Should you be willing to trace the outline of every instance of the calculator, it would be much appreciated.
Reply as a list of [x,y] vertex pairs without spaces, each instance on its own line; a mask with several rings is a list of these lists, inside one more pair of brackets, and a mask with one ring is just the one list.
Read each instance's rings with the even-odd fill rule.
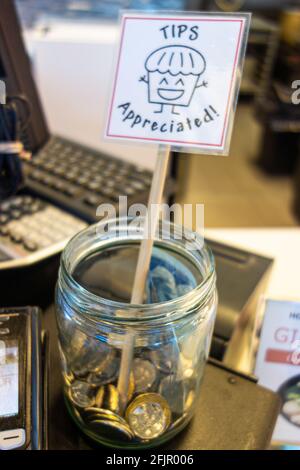
[[33,196],[24,194],[12,197],[0,203],[0,268],[4,269],[31,265],[61,252],[68,240],[79,231],[85,228],[87,225],[84,221],[41,199]]

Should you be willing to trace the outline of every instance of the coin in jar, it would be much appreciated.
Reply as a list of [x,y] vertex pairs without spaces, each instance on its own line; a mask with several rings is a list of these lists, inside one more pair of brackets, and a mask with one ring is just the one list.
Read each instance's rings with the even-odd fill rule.
[[83,418],[87,423],[92,421],[96,419],[115,420],[119,421],[121,418],[117,414],[110,411],[111,410],[107,410],[100,408],[94,407],[91,407],[84,409],[82,413]]
[[145,440],[150,440],[158,437],[164,433],[169,427],[171,420],[171,410],[166,400],[160,394],[154,393],[145,393],[137,396],[128,406],[125,414],[126,420],[129,424],[132,431],[136,437]]
[[65,384],[66,384],[69,388],[75,379],[75,377],[74,375],[71,371],[69,372],[63,371],[63,373],[62,373]]
[[130,428],[126,422],[125,423],[112,420],[96,419],[89,423],[89,427],[96,433],[101,434],[106,438],[118,441],[118,440],[125,441],[129,441],[133,439],[133,434]]
[[114,359],[116,352],[112,347],[98,340],[91,338],[86,337],[85,340],[80,343],[80,345],[74,354],[71,364],[71,367],[74,373],[78,377],[86,377],[89,373],[100,370],[105,369],[107,365]]
[[120,398],[119,393],[116,387],[112,384],[106,384],[108,385],[101,386],[96,396],[96,402],[95,400],[96,405],[105,409],[118,413],[120,408]]
[[93,406],[95,398],[94,397],[94,390],[90,385],[83,381],[75,380],[69,388],[68,395],[71,401],[76,407],[83,408],[89,407]]
[[133,362],[133,366],[132,368],[134,377],[135,385],[135,392],[140,393],[149,391],[155,382],[157,377],[157,373],[153,363],[146,359],[136,358]]
[[95,386],[102,385],[114,382],[117,379],[118,375],[120,360],[118,357],[112,356],[105,363],[103,366],[99,367],[89,374],[87,379],[88,383],[94,384]]

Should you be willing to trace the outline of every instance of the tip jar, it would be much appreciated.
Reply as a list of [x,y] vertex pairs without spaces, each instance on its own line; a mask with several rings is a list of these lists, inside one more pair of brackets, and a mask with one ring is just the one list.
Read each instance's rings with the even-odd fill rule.
[[[140,305],[129,304],[140,243],[143,236],[142,228],[138,231],[130,218],[121,218],[95,224],[76,235],[67,245],[62,255],[56,291],[56,307],[65,401],[69,412],[76,423],[85,434],[99,443],[116,448],[144,448],[157,446],[170,439],[186,426],[194,413],[211,341],[217,306],[216,277],[213,257],[209,248],[204,245],[200,236],[172,223],[160,223],[155,239],[145,293],[144,303]],[[132,345],[128,383],[124,405],[124,390],[120,390],[119,378],[122,355],[130,337]]]

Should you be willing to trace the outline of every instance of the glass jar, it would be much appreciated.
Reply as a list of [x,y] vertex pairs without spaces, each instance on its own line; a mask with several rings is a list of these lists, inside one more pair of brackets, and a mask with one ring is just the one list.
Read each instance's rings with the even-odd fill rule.
[[141,305],[129,304],[140,241],[143,235],[143,230],[138,231],[130,218],[122,218],[94,225],[76,235],[67,245],[62,255],[56,294],[57,318],[64,387],[64,396],[69,413],[84,433],[96,441],[109,446],[123,448],[144,448],[156,446],[168,440],[184,428],[193,415],[210,346],[217,306],[215,266],[211,251],[204,245],[200,236],[171,223],[161,223],[155,239],[145,297],[145,303]]

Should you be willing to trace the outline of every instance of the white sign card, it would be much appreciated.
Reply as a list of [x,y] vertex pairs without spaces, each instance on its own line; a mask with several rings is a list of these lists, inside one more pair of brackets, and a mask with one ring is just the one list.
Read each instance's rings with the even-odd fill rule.
[[260,341],[256,359],[255,374],[258,378],[261,385],[279,393],[283,402],[282,409],[277,421],[273,436],[274,443],[283,443],[296,444],[300,445],[300,302],[273,300],[269,299],[264,302],[264,315],[260,335]]
[[147,15],[127,13],[122,16],[121,29],[121,36],[105,137],[109,138],[171,145],[173,150],[196,151],[200,153],[228,154],[235,110],[241,78],[250,20],[250,14],[202,14],[189,16],[174,14],[157,14]]

